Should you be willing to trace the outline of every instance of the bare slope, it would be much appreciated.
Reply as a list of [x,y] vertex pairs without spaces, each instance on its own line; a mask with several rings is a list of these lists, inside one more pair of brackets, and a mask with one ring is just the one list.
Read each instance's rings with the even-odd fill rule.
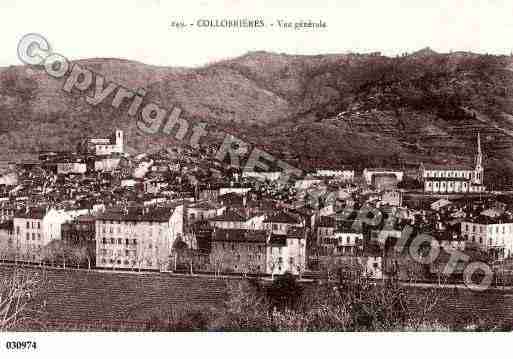
[[[435,162],[469,163],[473,158],[476,130],[482,133],[489,176],[513,173],[511,158],[513,123],[512,82],[512,57],[464,53],[438,54],[428,48],[407,56],[388,58],[378,54],[368,55],[349,54],[344,55],[295,56],[262,52],[257,52],[198,68],[177,69],[151,66],[125,60],[109,59],[95,59],[79,61],[111,80],[132,88],[145,87],[149,98],[168,108],[180,105],[186,117],[207,122],[211,129],[226,129],[303,167],[323,165],[346,164],[361,167],[372,165],[414,165],[420,161]],[[76,140],[86,135],[102,135],[116,126],[129,130],[133,125],[124,110],[114,110],[106,106],[95,108],[87,104],[82,98],[70,96],[61,90],[63,82],[51,79],[41,71],[20,66],[0,69],[0,141],[4,155],[11,158],[49,148],[73,148]],[[144,138],[133,131],[128,131],[130,145],[144,150],[156,140]],[[160,139],[159,145],[168,140]]]

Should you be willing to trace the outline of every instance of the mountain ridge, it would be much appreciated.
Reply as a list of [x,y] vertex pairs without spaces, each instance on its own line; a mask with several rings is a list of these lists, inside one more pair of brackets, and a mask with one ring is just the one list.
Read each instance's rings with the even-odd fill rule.
[[[330,165],[353,165],[358,168],[375,165],[394,165],[413,167],[415,163],[444,160],[450,163],[467,163],[472,162],[476,131],[482,132],[490,182],[513,174],[512,140],[513,128],[513,77],[511,56],[459,52],[443,54],[425,48],[413,53],[394,57],[383,56],[379,53],[361,54],[293,55],[258,51],[194,68],[178,68],[148,65],[124,59],[87,59],[75,61],[115,82],[133,89],[147,88],[147,99],[169,109],[178,105],[183,111],[183,116],[193,121],[203,121],[217,141],[224,131],[231,131],[246,140],[302,168]],[[10,158],[54,147],[73,149],[76,142],[85,136],[99,136],[117,126],[127,131],[129,146],[145,150],[174,143],[174,139],[158,136],[148,139],[135,131],[134,120],[128,117],[125,111],[104,106],[92,107],[78,96],[61,91],[63,80],[50,79],[42,70],[21,66],[0,68],[0,141],[4,157]]]

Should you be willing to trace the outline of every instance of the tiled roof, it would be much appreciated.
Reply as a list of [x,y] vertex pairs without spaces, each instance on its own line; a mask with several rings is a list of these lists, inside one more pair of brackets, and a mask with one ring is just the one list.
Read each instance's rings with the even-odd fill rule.
[[233,210],[226,210],[224,213],[218,216],[209,219],[210,221],[225,222],[246,222],[247,218],[243,215],[237,211]]
[[299,224],[301,223],[298,218],[297,218],[291,214],[281,211],[277,213],[270,216],[264,220],[264,223],[282,223],[295,224]]
[[128,208],[127,210],[113,209],[109,210],[98,215],[97,218],[99,220],[116,221],[145,222],[167,222],[170,218],[174,211],[176,206],[168,207],[156,207],[134,208]]
[[424,169],[427,170],[433,170],[452,171],[472,171],[475,169],[470,166],[464,165],[424,165]]
[[204,201],[200,202],[194,203],[190,205],[189,204],[189,208],[194,209],[205,210],[209,210],[218,209],[222,207],[222,206],[216,203],[211,202],[207,201]]
[[338,221],[337,224],[336,233],[361,233],[361,226],[358,226],[356,222],[354,221]]
[[96,217],[89,215],[81,215],[76,218],[77,223],[78,222],[84,222],[82,223],[89,222],[94,222],[96,219]]
[[512,219],[507,216],[494,217],[494,218],[482,215],[472,218],[466,218],[462,221],[464,222],[468,222],[478,224],[487,224],[485,225],[492,224],[513,223],[513,219]]
[[335,226],[335,218],[326,216],[322,216],[319,218],[318,227],[327,227],[334,228]]
[[286,235],[272,234],[271,233],[270,241],[270,245],[273,246],[282,247],[286,246],[287,242],[287,237]]
[[243,199],[243,195],[240,194],[235,192],[229,192],[222,195],[219,195],[218,198],[219,201],[228,200],[232,200],[230,201],[236,200],[240,201]]
[[301,227],[289,227],[288,231],[287,232],[287,237],[292,238],[303,238],[305,235],[305,229]]
[[386,168],[366,168],[365,170],[368,172],[404,172],[400,169]]
[[220,242],[247,242],[266,243],[268,235],[265,230],[257,230],[235,229],[222,229],[216,228],[213,235],[213,241]]
[[15,213],[14,217],[17,218],[39,219],[43,219],[47,212],[48,212],[47,208],[43,207],[31,207],[26,210],[24,209],[19,211]]

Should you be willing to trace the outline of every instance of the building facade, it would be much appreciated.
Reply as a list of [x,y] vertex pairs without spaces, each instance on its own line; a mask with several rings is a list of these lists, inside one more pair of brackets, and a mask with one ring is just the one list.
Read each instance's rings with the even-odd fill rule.
[[461,234],[463,238],[467,243],[476,245],[483,250],[491,254],[496,259],[508,258],[512,256],[513,252],[513,221],[496,218],[492,218],[481,216],[480,217],[466,220],[461,223]]
[[87,210],[80,211],[78,210],[71,211],[59,210],[52,208],[37,207],[33,208],[27,208],[15,214],[13,220],[13,227],[14,233],[12,247],[14,256],[16,260],[30,262],[39,262],[44,254],[44,248],[53,241],[62,239],[61,234],[61,228],[62,224],[73,219],[79,215],[87,213]]
[[477,153],[474,167],[464,166],[426,166],[421,163],[420,170],[420,178],[423,183],[424,191],[430,193],[475,193],[484,192],[485,188],[483,184],[483,180],[484,172],[480,136],[478,132],[477,139]]
[[168,207],[155,207],[131,208],[119,210],[109,210],[99,215],[95,221],[96,243],[96,267],[141,270],[167,270],[174,245],[183,235],[183,204]]
[[376,180],[379,178],[394,178],[394,182],[399,182],[403,180],[404,175],[404,171],[385,168],[364,168],[362,175],[367,185],[376,185]]
[[57,173],[60,174],[82,174],[86,172],[87,168],[86,163],[82,162],[63,162],[61,163],[57,163]]
[[345,181],[349,181],[354,179],[355,175],[355,171],[350,169],[317,169],[314,173],[313,175],[319,177],[331,178],[333,179]]
[[266,273],[267,255],[267,247],[269,236],[266,230],[230,229],[215,228],[213,232],[210,256],[210,264],[213,271],[220,272],[226,272],[262,274]]
[[100,156],[116,154],[120,154],[124,153],[124,148],[123,131],[116,129],[112,137],[111,138],[95,139],[89,139],[87,145],[88,151]]

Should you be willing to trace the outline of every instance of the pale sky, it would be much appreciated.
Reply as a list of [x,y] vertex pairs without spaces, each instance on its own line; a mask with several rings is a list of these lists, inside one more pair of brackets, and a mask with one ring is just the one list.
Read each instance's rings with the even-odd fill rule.
[[[54,50],[70,59],[98,57],[111,57],[135,60],[149,64],[171,66],[195,66],[222,59],[241,55],[249,51],[261,50],[294,54],[308,54],[380,51],[388,55],[414,51],[427,46],[439,52],[463,50],[483,53],[508,54],[513,51],[513,1],[491,0],[389,0],[385,1],[351,0],[342,1],[328,0],[305,1],[301,0],[284,0],[242,1],[238,0],[200,1],[129,0],[119,1],[94,0],[84,1],[50,1],[0,0],[1,27],[0,36],[0,66],[21,64],[16,55],[17,43],[24,34],[33,32],[45,35]],[[279,31],[275,28],[265,30],[245,29],[235,31],[223,29],[174,29],[169,27],[170,21],[182,19],[188,23],[204,18],[255,18],[262,17],[268,23],[281,19],[294,22],[301,20],[324,20],[328,27],[324,30]]]

